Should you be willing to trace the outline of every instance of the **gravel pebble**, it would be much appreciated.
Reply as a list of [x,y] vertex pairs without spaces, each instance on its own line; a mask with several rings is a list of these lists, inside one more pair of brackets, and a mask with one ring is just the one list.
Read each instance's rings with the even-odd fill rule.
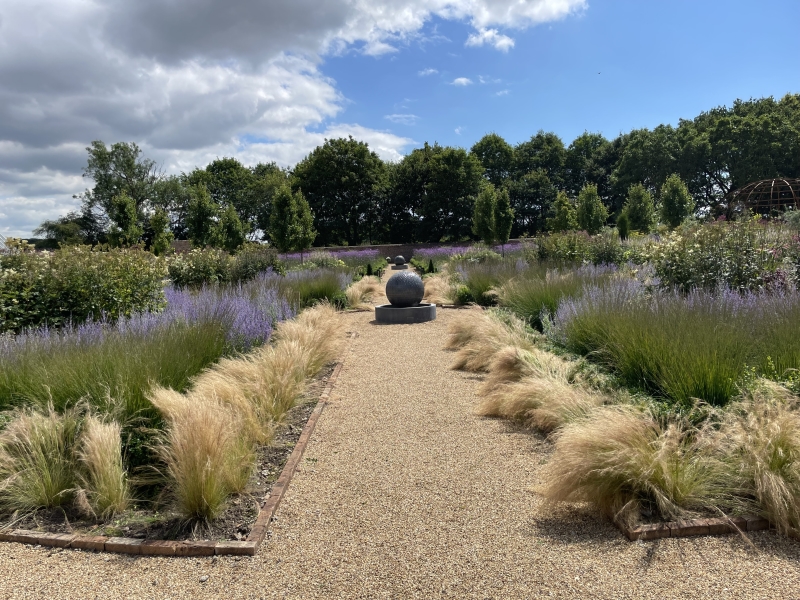
[[549,452],[549,443],[504,421],[483,419],[472,415],[478,376],[448,370],[453,355],[440,349],[456,311],[440,310],[437,321],[415,325],[375,326],[372,313],[348,313],[349,329],[360,333],[351,343],[330,404],[324,411],[306,453],[282,503],[270,536],[255,558],[220,557],[214,566],[214,579],[196,574],[205,563],[179,558],[110,556],[72,550],[63,551],[64,560],[46,559],[50,550],[17,544],[0,544],[0,598],[493,598],[784,598],[796,596],[800,580],[800,544],[766,531],[749,535],[753,547],[738,536],[675,539],[629,543],[605,518],[585,506],[546,506],[537,494]]

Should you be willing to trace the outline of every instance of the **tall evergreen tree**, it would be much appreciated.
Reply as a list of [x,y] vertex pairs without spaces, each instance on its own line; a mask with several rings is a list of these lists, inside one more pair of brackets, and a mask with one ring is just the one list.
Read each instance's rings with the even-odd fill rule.
[[495,210],[497,198],[494,186],[490,183],[486,183],[476,198],[473,215],[473,224],[472,231],[477,236],[487,245],[492,245],[495,238]]
[[673,174],[668,177],[661,190],[661,218],[670,228],[675,228],[691,215],[694,209],[694,202],[687,187],[677,174]]
[[511,207],[509,195],[507,189],[501,189],[497,195],[494,210],[494,235],[495,241],[501,245],[504,257],[504,247],[509,239],[511,230],[514,220],[514,212]]
[[599,232],[608,218],[608,213],[599,196],[596,185],[592,184],[586,184],[578,195],[578,199],[576,215],[579,227],[590,234],[595,234]]
[[191,195],[187,209],[187,217],[186,221],[188,234],[194,248],[201,248],[213,243],[213,235],[216,225],[216,220],[218,213],[218,208],[213,202],[205,186],[200,184],[189,189]]
[[166,211],[162,209],[158,209],[149,219],[149,224],[153,234],[153,238],[151,244],[151,251],[157,256],[162,256],[170,251],[174,235],[169,229],[169,217]]
[[561,232],[578,229],[578,225],[577,216],[575,207],[564,191],[558,191],[553,207],[554,216],[547,219],[547,225],[549,230],[555,232]]
[[652,196],[648,190],[641,184],[634,184],[629,188],[627,200],[624,210],[628,217],[630,228],[635,231],[646,234],[652,230],[655,224],[656,216],[654,204]]

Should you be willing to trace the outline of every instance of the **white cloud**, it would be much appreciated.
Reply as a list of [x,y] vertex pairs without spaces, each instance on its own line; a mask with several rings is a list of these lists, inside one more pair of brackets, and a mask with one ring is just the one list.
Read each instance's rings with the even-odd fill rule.
[[451,85],[460,86],[467,86],[472,84],[474,82],[470,79],[465,77],[458,77],[451,82]]
[[495,93],[496,96],[504,96],[509,94],[510,92],[510,90],[506,89],[502,90],[501,90]]
[[418,73],[419,76],[427,76],[431,75],[436,74],[440,71],[434,68],[425,68],[427,69],[420,70]]
[[503,34],[500,34],[497,29],[482,29],[477,32],[470,35],[464,45],[469,46],[478,47],[486,44],[492,46],[500,51],[507,52],[514,47],[515,43],[514,39]]
[[414,125],[419,119],[418,115],[410,114],[391,114],[389,115],[385,115],[384,118],[394,123],[406,125]]
[[[340,123],[347,102],[333,81],[321,71],[322,56],[351,51],[374,55],[400,51],[404,45],[423,36],[422,28],[434,18],[468,22],[482,42],[503,49],[502,34],[489,34],[498,28],[519,29],[562,18],[586,7],[586,0],[299,0],[239,0],[100,2],[81,0],[4,0],[0,17],[0,209],[2,234],[27,235],[43,218],[52,218],[76,206],[71,196],[92,183],[81,178],[86,146],[93,140],[138,142],[146,155],[159,161],[167,172],[189,170],[219,156],[235,156],[247,164],[271,160],[292,165],[326,137],[350,134],[369,143],[384,158],[396,160],[411,143],[410,139],[354,123]],[[457,78],[454,85],[469,85],[469,78]],[[420,71],[420,75],[436,74],[433,68]]]
[[455,128],[454,131],[457,135],[461,135],[461,134],[464,129],[462,126],[459,126]]

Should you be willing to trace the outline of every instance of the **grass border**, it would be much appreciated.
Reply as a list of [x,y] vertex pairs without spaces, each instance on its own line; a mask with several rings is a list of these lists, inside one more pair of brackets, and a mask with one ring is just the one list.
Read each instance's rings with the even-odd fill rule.
[[[133,555],[156,556],[201,556],[224,555],[254,556],[268,534],[267,529],[280,503],[301,460],[317,422],[329,399],[344,362],[344,356],[336,364],[320,395],[315,408],[306,423],[296,444],[279,477],[261,503],[259,513],[246,541],[182,541],[82,535],[52,533],[18,529],[10,531],[0,531],[0,542],[12,542],[50,547],[68,548]],[[357,336],[352,332],[347,336],[351,340]]]

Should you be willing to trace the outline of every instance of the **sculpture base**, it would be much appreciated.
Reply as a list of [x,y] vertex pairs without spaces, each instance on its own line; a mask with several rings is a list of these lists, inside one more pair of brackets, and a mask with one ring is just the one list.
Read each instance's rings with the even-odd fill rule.
[[407,263],[402,265],[392,265],[391,268],[393,270],[405,270],[409,268]]
[[376,306],[375,311],[376,319],[378,323],[391,324],[410,324],[428,322],[436,319],[436,304],[421,303],[417,306],[407,307],[397,307],[389,304]]

